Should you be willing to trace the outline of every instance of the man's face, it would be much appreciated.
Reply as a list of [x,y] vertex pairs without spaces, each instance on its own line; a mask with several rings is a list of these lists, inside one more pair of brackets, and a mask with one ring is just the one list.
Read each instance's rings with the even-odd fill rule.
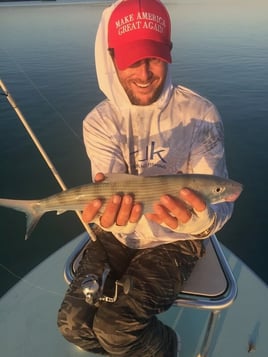
[[158,59],[154,58],[149,58],[137,62],[132,65],[124,70],[119,70],[116,65],[116,62],[114,61],[115,68],[116,68],[119,80],[129,98],[131,103],[135,105],[139,105],[144,106],[149,105],[156,101],[161,94],[165,81],[167,73],[167,63]]

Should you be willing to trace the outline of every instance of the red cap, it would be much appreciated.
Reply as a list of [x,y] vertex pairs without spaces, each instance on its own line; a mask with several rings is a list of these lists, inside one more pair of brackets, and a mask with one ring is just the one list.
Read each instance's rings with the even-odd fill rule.
[[166,62],[171,63],[171,27],[170,18],[166,8],[159,0],[123,0],[114,10],[109,20],[108,29],[108,47],[114,49],[115,61],[119,69],[123,70],[130,66],[136,62],[146,58],[158,58]]

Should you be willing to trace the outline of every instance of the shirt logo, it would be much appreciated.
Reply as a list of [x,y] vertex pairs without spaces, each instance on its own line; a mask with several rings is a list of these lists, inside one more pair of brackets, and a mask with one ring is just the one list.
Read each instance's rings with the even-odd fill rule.
[[130,153],[130,155],[134,155],[135,157],[136,167],[139,168],[143,168],[155,166],[166,168],[166,164],[167,162],[164,157],[167,150],[168,149],[162,148],[158,148],[156,147],[156,143],[155,141],[151,141],[150,145],[146,145],[145,150],[136,150]]

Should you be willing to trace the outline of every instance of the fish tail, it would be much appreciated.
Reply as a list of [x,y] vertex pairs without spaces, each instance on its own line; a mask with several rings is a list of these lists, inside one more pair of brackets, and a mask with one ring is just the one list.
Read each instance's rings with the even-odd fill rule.
[[40,205],[40,201],[34,200],[20,200],[4,199],[0,198],[0,206],[8,207],[21,212],[25,213],[26,217],[26,227],[25,240],[27,240],[37,224],[44,212],[41,210]]

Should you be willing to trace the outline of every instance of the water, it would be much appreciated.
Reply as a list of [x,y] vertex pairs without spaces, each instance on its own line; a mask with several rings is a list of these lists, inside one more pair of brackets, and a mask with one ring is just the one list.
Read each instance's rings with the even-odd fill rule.
[[[244,261],[267,283],[266,254],[268,248],[266,216],[267,212],[268,140],[268,65],[268,5],[266,1],[209,1],[204,0],[186,1],[168,3],[173,21],[173,74],[174,82],[187,86],[212,100],[220,110],[224,121],[227,159],[230,176],[245,185],[245,190],[237,202],[232,219],[218,235],[221,241]],[[1,3],[0,8],[0,76],[7,86],[68,187],[88,182],[90,178],[89,164],[82,141],[81,122],[87,112],[104,97],[97,87],[94,65],[94,39],[99,18],[106,1],[64,5],[62,0],[56,4],[35,2],[35,6]],[[23,240],[25,227],[24,214],[0,207],[0,224],[1,240],[0,261],[1,295],[33,267],[84,230],[75,215],[70,212],[57,217],[53,212],[44,216],[29,241]],[[23,128],[16,115],[7,102],[4,96],[0,96],[0,160],[1,166],[0,197],[29,198],[43,197],[59,191],[59,187]]]

